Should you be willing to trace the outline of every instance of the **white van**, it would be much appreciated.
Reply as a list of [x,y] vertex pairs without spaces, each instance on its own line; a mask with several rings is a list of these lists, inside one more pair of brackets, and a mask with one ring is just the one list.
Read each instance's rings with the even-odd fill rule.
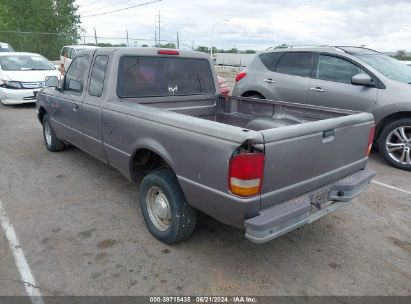
[[0,42],[0,52],[14,52],[14,50],[10,44],[6,43]]
[[68,46],[64,46],[61,51],[60,54],[60,60],[64,65],[65,70],[67,70],[72,60],[77,54],[83,50],[96,48],[100,48],[98,46],[86,45],[70,45]]

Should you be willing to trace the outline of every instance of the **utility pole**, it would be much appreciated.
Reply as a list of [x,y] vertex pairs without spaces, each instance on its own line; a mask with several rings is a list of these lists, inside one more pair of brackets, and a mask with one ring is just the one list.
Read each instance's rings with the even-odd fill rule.
[[154,46],[157,47],[157,29],[155,29],[155,42]]
[[129,40],[128,31],[126,28],[126,37],[127,43],[127,47],[129,47]]
[[160,48],[161,46],[161,13],[159,9],[158,22],[158,42]]
[[179,40],[179,32],[177,32],[177,49],[181,48],[180,47]]
[[95,44],[97,45],[98,43],[97,39],[96,28],[94,28]]

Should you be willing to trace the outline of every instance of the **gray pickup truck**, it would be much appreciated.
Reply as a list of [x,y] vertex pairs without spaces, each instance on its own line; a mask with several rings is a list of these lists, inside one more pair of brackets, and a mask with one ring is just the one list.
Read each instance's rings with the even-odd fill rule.
[[144,219],[151,233],[161,241],[170,244],[188,239],[195,227],[197,209],[226,224],[245,230],[245,237],[256,243],[266,242],[319,218],[345,205],[366,189],[376,173],[365,168],[373,137],[373,118],[371,114],[315,106],[237,97],[223,97],[218,94],[217,78],[209,57],[202,53],[145,48],[101,48],[82,52],[75,57],[64,78],[48,77],[46,87],[37,95],[37,114],[42,125],[45,144],[49,151],[57,152],[72,144],[117,169],[128,179],[141,182],[139,189],[139,201]]

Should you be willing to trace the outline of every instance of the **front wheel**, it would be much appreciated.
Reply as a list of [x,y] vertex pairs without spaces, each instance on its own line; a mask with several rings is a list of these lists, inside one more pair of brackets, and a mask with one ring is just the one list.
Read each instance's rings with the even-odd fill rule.
[[382,154],[387,162],[396,167],[405,170],[411,170],[411,118],[405,118],[393,122],[387,125],[382,131],[380,135],[378,144],[379,150]]
[[43,118],[43,136],[46,147],[49,151],[54,152],[58,152],[64,150],[66,147],[63,141],[60,140],[56,135],[50,123],[50,121],[48,116],[46,113]]
[[152,172],[145,176],[140,185],[139,196],[140,205],[144,219],[149,230],[156,238],[165,243],[171,244],[183,241],[189,238],[195,228],[196,220],[196,210],[188,205],[183,192],[174,173],[171,170],[165,169]]

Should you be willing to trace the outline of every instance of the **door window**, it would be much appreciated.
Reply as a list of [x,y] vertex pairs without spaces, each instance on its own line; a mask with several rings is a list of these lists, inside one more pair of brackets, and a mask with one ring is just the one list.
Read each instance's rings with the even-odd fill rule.
[[270,53],[264,53],[258,56],[267,69],[272,70],[270,71],[275,71],[277,64],[279,60],[283,54],[282,52],[274,52]]
[[65,81],[64,88],[67,91],[71,91],[80,94],[83,90],[84,83],[84,79],[86,72],[88,64],[88,56],[87,55],[81,56],[75,58],[70,65],[65,77]]
[[109,57],[100,55],[96,57],[91,75],[91,77],[89,89],[89,94],[93,96],[97,96],[97,97],[101,96],[103,91],[103,87],[106,71],[107,66]]
[[349,84],[351,84],[352,77],[358,74],[368,74],[368,73],[356,65],[346,60],[339,58],[331,56],[323,55],[319,55],[316,71],[316,78],[318,79]]
[[313,53],[307,52],[287,52],[280,60],[277,64],[276,72],[293,75],[307,77],[311,75],[313,64]]

